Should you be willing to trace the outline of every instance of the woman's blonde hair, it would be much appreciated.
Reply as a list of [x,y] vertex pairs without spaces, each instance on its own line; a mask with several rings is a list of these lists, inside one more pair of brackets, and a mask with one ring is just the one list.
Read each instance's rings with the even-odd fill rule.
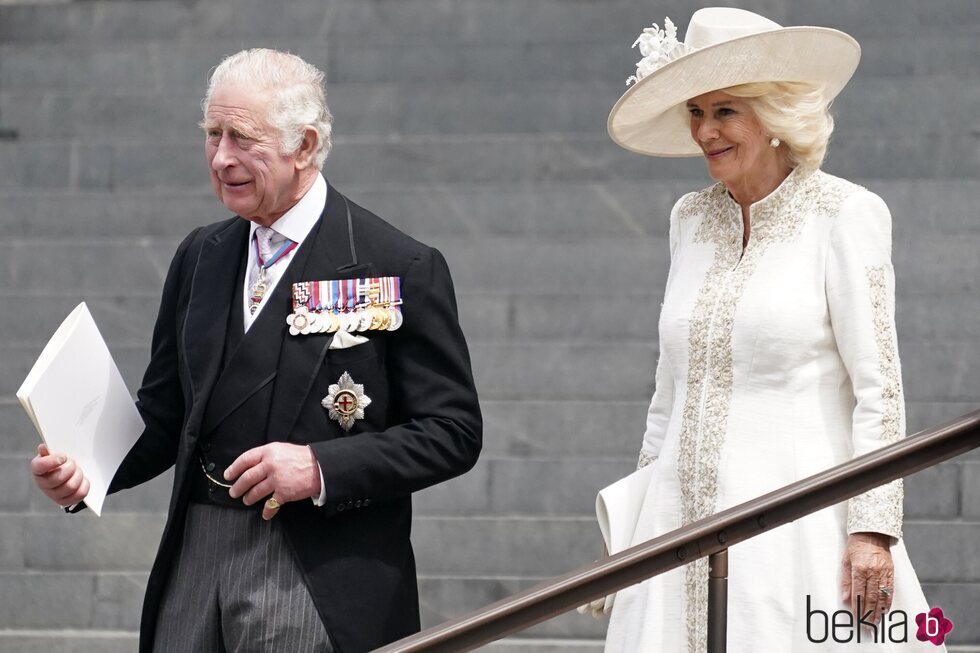
[[834,120],[830,112],[830,103],[825,99],[822,86],[803,82],[761,82],[744,84],[724,89],[724,93],[747,100],[766,132],[778,138],[788,146],[791,165],[817,169],[822,165],[834,126]]

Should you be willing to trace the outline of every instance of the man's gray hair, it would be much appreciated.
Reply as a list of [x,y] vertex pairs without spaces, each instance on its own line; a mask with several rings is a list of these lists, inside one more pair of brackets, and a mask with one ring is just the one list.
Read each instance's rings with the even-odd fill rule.
[[280,139],[280,151],[284,154],[296,153],[301,143],[306,127],[313,127],[319,135],[319,146],[313,158],[317,168],[321,168],[331,149],[332,116],[327,105],[323,72],[295,55],[265,48],[259,48],[241,51],[224,59],[211,73],[206,95],[202,102],[202,108],[206,116],[214,90],[227,82],[240,83],[250,88],[268,91],[270,95],[266,118],[272,126],[278,130]]

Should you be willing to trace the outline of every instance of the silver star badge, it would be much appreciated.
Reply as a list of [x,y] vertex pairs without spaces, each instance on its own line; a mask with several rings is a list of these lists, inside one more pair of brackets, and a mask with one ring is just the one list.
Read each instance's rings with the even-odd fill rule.
[[349,431],[357,419],[364,419],[364,409],[371,403],[371,399],[364,393],[363,385],[355,383],[349,374],[345,371],[336,384],[331,384],[328,389],[328,393],[321,401],[321,405],[328,410],[329,417],[337,421],[345,431]]

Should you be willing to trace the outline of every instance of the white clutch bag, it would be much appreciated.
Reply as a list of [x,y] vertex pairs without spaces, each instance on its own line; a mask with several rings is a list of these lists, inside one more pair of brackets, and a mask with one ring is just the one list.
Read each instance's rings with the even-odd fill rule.
[[637,524],[654,470],[657,465],[655,461],[599,491],[596,500],[596,515],[608,555],[614,555],[632,546]]
[[[610,555],[614,555],[632,546],[638,522],[656,465],[655,461],[599,491],[596,500],[596,514],[606,551]],[[591,614],[595,619],[610,614],[615,598],[615,594],[611,594],[579,607],[578,611],[583,614]]]

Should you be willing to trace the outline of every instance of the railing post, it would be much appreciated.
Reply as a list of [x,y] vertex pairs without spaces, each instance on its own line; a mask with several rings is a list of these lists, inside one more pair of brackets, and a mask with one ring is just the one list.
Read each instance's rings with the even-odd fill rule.
[[726,653],[727,647],[727,595],[728,557],[727,548],[709,556],[708,607],[708,624],[707,647],[708,653]]

